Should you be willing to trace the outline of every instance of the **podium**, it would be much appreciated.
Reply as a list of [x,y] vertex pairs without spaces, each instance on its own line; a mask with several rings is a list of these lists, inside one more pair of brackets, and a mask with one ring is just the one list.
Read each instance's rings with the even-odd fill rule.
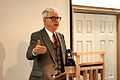
[[75,66],[67,66],[65,67],[65,71],[66,72],[62,73],[54,78],[54,80],[76,80],[75,77],[76,71],[74,70],[76,70]]
[[76,70],[75,66],[67,66],[69,67],[65,67],[66,79],[67,80],[74,80],[75,78]]
[[64,73],[66,72],[62,73],[55,77],[54,80],[66,80],[66,73]]
[[[74,66],[65,66],[65,72],[60,74],[61,75],[56,76],[54,80],[105,80],[105,69],[104,64],[105,66],[104,56],[105,52],[101,51],[97,51],[99,52],[80,52],[72,54],[75,55],[75,61],[76,65]],[[85,57],[87,58],[84,58]],[[82,60],[83,59],[85,60]]]

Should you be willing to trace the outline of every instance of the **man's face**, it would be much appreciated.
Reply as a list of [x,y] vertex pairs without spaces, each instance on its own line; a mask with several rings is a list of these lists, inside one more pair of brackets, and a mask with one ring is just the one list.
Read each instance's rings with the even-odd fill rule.
[[51,12],[53,13],[48,13],[50,14],[46,17],[44,23],[45,21],[45,24],[46,28],[52,32],[53,32],[57,29],[59,25],[59,19],[60,21],[61,17],[59,17],[57,12]]

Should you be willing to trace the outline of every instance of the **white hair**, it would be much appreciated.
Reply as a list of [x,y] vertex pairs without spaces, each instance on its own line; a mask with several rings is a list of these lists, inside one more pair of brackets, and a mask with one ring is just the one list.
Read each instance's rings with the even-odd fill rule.
[[43,18],[47,17],[49,14],[49,13],[56,12],[59,14],[59,11],[55,8],[46,8],[42,13]]

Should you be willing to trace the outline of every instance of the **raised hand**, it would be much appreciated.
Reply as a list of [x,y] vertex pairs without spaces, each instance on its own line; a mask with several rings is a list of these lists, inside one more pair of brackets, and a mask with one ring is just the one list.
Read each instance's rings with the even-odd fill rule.
[[46,47],[45,46],[41,46],[41,43],[39,39],[37,42],[36,48],[35,46],[34,51],[35,56],[36,55],[41,54],[45,54],[46,50]]

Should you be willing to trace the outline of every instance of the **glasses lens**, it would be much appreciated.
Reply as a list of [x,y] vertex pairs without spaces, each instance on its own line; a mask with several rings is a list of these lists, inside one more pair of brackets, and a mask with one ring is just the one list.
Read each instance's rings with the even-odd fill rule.
[[54,17],[46,17],[47,19],[51,19],[52,21],[56,21],[56,20],[60,21],[61,19],[61,17],[56,17],[52,16]]

